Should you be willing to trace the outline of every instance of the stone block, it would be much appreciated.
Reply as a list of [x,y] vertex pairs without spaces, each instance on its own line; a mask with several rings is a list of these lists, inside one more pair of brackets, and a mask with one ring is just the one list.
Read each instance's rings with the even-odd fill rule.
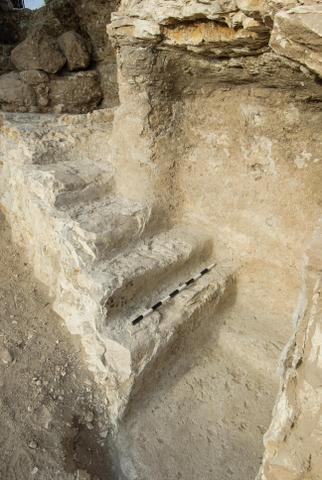
[[13,65],[19,70],[42,70],[48,73],[55,73],[62,69],[66,62],[66,59],[60,50],[57,42],[54,38],[39,31],[35,31],[31,34],[12,51],[11,58]]
[[98,74],[94,71],[89,71],[85,72],[82,72],[60,76],[56,76],[51,79],[49,97],[51,106],[54,107],[61,112],[78,113],[88,112],[90,110],[95,108],[100,102],[102,98],[102,94]]
[[322,5],[307,5],[297,7],[287,11],[281,11],[275,17],[273,30],[270,43],[273,50],[277,53],[302,64],[310,70],[322,77]]
[[32,106],[36,104],[35,93],[32,88],[23,82],[20,78],[18,72],[13,72],[0,76],[0,105],[4,105],[7,109],[12,110],[25,111]]
[[61,35],[58,40],[59,45],[67,60],[67,68],[71,71],[86,69],[90,63],[90,53],[87,45],[83,37],[74,31],[68,31]]

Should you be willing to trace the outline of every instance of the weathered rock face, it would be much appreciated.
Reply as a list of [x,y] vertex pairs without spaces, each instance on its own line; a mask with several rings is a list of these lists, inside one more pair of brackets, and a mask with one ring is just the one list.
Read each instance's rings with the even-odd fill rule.
[[322,469],[321,446],[322,441],[321,426],[322,417],[321,412],[322,399],[321,384],[320,380],[322,367],[321,356],[322,325],[321,294],[322,234],[320,222],[312,243],[304,258],[303,265],[303,288],[294,320],[295,324],[294,336],[290,342],[284,361],[284,371],[282,387],[273,414],[273,420],[270,428],[265,437],[265,443],[266,449],[263,466],[259,479],[279,480],[290,479],[320,480],[322,476]]
[[139,1],[127,3],[123,2],[119,11],[114,17],[113,28],[120,38],[123,27],[125,36],[133,36],[138,38],[162,41],[168,45],[181,47],[199,53],[209,53],[218,56],[230,56],[262,53],[267,47],[269,36],[268,6],[263,2],[257,2],[253,4],[243,1],[237,8],[235,2],[187,2],[183,1],[167,3],[157,1],[151,2]]
[[288,11],[283,11],[277,14],[275,18],[273,31],[271,41],[271,46],[276,52],[300,63],[317,74],[322,78],[322,58],[321,54],[322,46],[322,5],[310,5],[297,7]]
[[[113,106],[118,102],[116,75],[116,58],[105,31],[106,25],[109,21],[111,12],[115,6],[115,2],[102,3],[97,0],[88,5],[88,2],[82,2],[53,0],[45,7],[35,12],[25,11],[20,12],[12,11],[4,12],[0,19],[0,74],[9,72],[15,69],[19,71],[36,70],[51,74],[41,87],[34,88],[37,99],[36,103],[30,107],[31,111],[48,112],[62,108],[62,103],[56,105],[57,91],[57,84],[61,90],[64,83],[66,90],[66,94],[71,98],[69,89],[71,82],[62,82],[58,83],[56,78],[51,75],[56,74],[65,79],[66,71],[89,71],[89,75],[78,75],[72,78],[75,92],[84,92],[85,84],[94,87],[93,93],[89,97],[87,102],[83,95],[76,103],[76,99],[64,103],[70,113],[81,113],[97,107],[100,103],[102,107]],[[1,108],[10,111],[14,111],[16,106],[2,103]],[[91,75],[90,70],[96,71],[97,75]],[[49,90],[54,92],[49,100]],[[95,86],[89,79],[95,78]],[[52,89],[49,85],[53,82]],[[76,86],[78,79],[80,83]]]
[[267,48],[269,30],[264,27],[258,22],[243,15],[231,19],[231,25],[220,22],[215,22],[208,20],[197,20],[185,22],[178,25],[171,26],[164,26],[161,30],[164,43],[171,46],[181,47],[196,53],[204,53],[213,54],[219,57],[232,57],[250,54],[263,53]]
[[86,69],[90,63],[90,55],[89,50],[84,40],[80,35],[72,31],[63,33],[58,39],[58,42],[61,49],[67,60],[67,66],[70,71]]
[[49,98],[50,102],[59,113],[75,111],[82,113],[92,110],[98,105],[102,98],[102,93],[100,87],[98,75],[96,72],[80,72],[73,75],[66,75],[54,78],[52,80],[50,84]]
[[14,10],[16,11],[1,12],[0,17],[0,44],[15,44],[22,41],[26,36],[28,28],[29,23],[31,19],[32,13],[28,10]]
[[13,50],[11,54],[11,60],[13,64],[19,70],[42,70],[48,73],[56,73],[63,67],[66,62],[66,58],[60,50],[57,42],[54,38],[39,31],[36,31],[31,34],[21,43],[15,48]]
[[[236,4],[228,2],[156,2],[124,1],[108,27],[108,32],[118,50],[120,106],[116,113],[112,141],[118,188],[138,201],[144,199],[157,205],[165,217],[193,222],[197,219],[215,240],[217,258],[242,258],[246,262],[253,258],[267,260],[292,275],[300,276],[300,260],[321,214],[321,194],[319,185],[321,177],[321,85],[312,71],[320,76],[319,64],[322,58],[320,39],[320,7],[316,5],[296,7],[290,3],[282,5],[291,10],[278,12],[281,6],[274,2],[240,2]],[[310,282],[305,322],[298,322],[296,336],[285,363],[284,386],[275,410],[272,427],[266,438],[266,451],[263,469],[258,478],[265,480],[310,480],[321,478],[321,398],[319,388],[320,362],[318,350],[320,341],[318,295],[320,285]],[[122,175],[124,171],[129,172],[126,181]]]
[[29,110],[32,106],[36,105],[36,99],[35,94],[32,88],[25,84],[20,78],[19,74],[15,72],[5,74],[0,77],[0,105],[3,105],[9,109],[12,109],[12,111],[18,111],[25,112]]
[[[178,281],[177,272],[189,273],[212,255],[212,242],[220,266],[228,259],[235,269],[253,260],[271,265],[296,282],[301,270],[299,262],[321,214],[321,142],[322,101],[321,76],[320,6],[310,4],[295,8],[293,2],[257,1],[193,1],[123,0],[107,30],[117,52],[120,105],[111,119],[97,123],[90,117],[28,118],[26,122],[8,115],[3,125],[3,199],[17,239],[25,245],[38,277],[48,285],[55,298],[55,309],[65,320],[72,333],[80,335],[90,368],[101,382],[105,382],[111,415],[116,421],[157,356],[188,323],[195,329],[196,315],[218,301],[226,287],[228,275],[214,276],[208,290],[206,283],[169,308],[162,319],[154,315],[149,325],[133,333],[128,321],[146,304],[150,304],[154,293],[161,294]],[[320,478],[321,420],[319,325],[320,260],[318,251],[310,260],[307,275],[307,300],[299,315],[296,332],[285,362],[283,383],[270,431],[266,438],[266,451],[260,480],[315,480]],[[113,4],[100,15],[101,2],[60,3],[53,1],[46,11],[49,17],[36,14],[42,36],[46,31],[56,38],[71,29],[93,44],[92,63],[98,70],[52,75],[33,68],[1,76],[3,87],[1,102],[8,108],[63,112],[85,112],[98,106],[101,99],[98,77],[110,79],[103,88],[106,103],[117,104],[111,43],[105,41],[103,28]],[[11,84],[22,91],[18,96],[11,88]],[[67,59],[73,55],[63,46]]]

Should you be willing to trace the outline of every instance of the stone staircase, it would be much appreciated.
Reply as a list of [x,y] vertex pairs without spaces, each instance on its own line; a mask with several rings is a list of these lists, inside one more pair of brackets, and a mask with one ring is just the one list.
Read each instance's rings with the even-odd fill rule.
[[202,268],[211,262],[212,242],[193,226],[178,226],[165,229],[152,206],[119,196],[114,183],[114,168],[110,162],[108,141],[113,119],[113,111],[103,111],[83,116],[5,115],[1,127],[2,196],[1,204],[11,225],[14,237],[26,250],[37,277],[47,285],[54,300],[54,309],[65,321],[70,331],[80,337],[87,363],[99,382],[105,385],[112,420],[117,421],[124,411],[133,392],[138,388],[146,372],[150,371],[154,360],[172,344],[184,329],[195,328],[205,315],[219,302],[229,282],[230,275],[227,269],[217,267],[192,287],[138,325],[134,327],[131,320]]

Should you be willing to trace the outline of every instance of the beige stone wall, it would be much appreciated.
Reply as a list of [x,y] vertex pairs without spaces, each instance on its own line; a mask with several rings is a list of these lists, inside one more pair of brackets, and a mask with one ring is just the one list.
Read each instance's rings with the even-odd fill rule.
[[184,205],[184,215],[196,219],[213,233],[218,253],[225,255],[232,249],[236,255],[246,258],[264,258],[290,269],[297,269],[304,249],[311,236],[320,213],[322,197],[320,186],[322,173],[321,141],[322,137],[319,128],[322,118],[322,111],[309,107],[287,92],[251,86],[237,86],[233,88],[219,88],[210,95],[200,96],[185,99],[178,109],[180,119],[176,140],[181,147],[177,168],[177,179]]
[[298,307],[294,315],[295,331],[287,350],[284,361],[284,373],[279,396],[273,414],[273,419],[270,428],[265,437],[265,453],[262,471],[257,478],[261,480],[318,480],[322,478],[322,464],[321,449],[322,435],[321,431],[322,413],[321,372],[321,246],[321,222],[310,247],[303,261],[303,285]]
[[[155,2],[124,1],[107,30],[119,51],[120,108],[117,113],[113,137],[114,162],[129,170],[130,181],[119,175],[117,188],[128,191],[133,198],[148,198],[169,222],[183,219],[212,234],[218,258],[230,258],[244,262],[255,257],[277,266],[293,280],[293,289],[300,291],[302,258],[321,213],[321,141],[322,93],[319,79],[321,52],[320,39],[321,12],[317,2],[309,2],[293,11],[294,2],[190,2]],[[321,478],[321,429],[319,293],[320,287],[319,268],[310,261],[305,290],[296,317],[295,333],[290,345],[283,369],[283,385],[273,416],[272,427],[266,437],[263,470],[259,475],[260,480],[311,480]],[[258,281],[266,275],[264,270],[258,277]]]

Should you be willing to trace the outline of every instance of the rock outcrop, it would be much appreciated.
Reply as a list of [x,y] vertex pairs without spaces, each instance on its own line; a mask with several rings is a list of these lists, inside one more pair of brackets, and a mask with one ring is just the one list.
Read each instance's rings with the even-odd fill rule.
[[[199,1],[123,0],[109,21],[114,2],[103,8],[100,2],[53,1],[43,10],[34,15],[24,41],[14,48],[11,40],[1,51],[0,104],[4,110],[19,112],[85,113],[106,105],[118,107],[81,116],[2,115],[1,201],[13,229],[15,240],[25,247],[36,274],[50,288],[55,308],[73,334],[79,335],[89,367],[106,388],[111,417],[116,424],[156,361],[185,331],[194,330],[203,318],[217,318],[216,306],[228,290],[232,274],[252,261],[271,265],[296,284],[301,272],[300,260],[321,214],[321,165],[322,77],[321,6],[307,2],[299,7],[293,2],[239,0],[235,1]],[[296,329],[284,362],[282,385],[270,428],[265,440],[265,454],[259,480],[316,480],[321,478],[320,310],[321,234],[317,236],[306,267],[306,284],[296,319]],[[215,257],[218,267],[205,279],[134,330],[130,320]],[[256,338],[246,344],[255,354],[250,355],[269,379],[274,376],[269,350],[262,351]],[[53,47],[57,55],[39,59],[37,48],[27,48],[32,58],[27,62],[21,53],[33,38],[46,38],[48,50]],[[220,341],[229,348],[230,335],[222,335]],[[261,281],[266,272],[259,271],[257,281]],[[235,341],[232,355],[239,353]],[[119,77],[116,83],[116,57]]]
[[[26,10],[4,12],[0,19],[0,74],[6,74],[13,70],[21,71],[36,70],[49,74],[42,87],[37,87],[21,78],[24,83],[23,93],[33,88],[33,95],[38,99],[31,104],[28,97],[23,102],[19,91],[12,104],[0,100],[0,110],[15,111],[17,105],[21,105],[21,111],[27,111],[45,113],[59,110],[71,113],[81,113],[90,111],[100,105],[103,107],[116,105],[117,99],[116,66],[115,54],[106,35],[105,28],[109,21],[114,2],[103,5],[99,2],[91,2],[90,7],[84,2],[53,0],[40,10],[33,12]],[[70,99],[63,102],[61,101],[62,89],[66,87],[65,97]],[[71,77],[67,72],[85,72]],[[92,89],[87,101],[84,96]],[[71,92],[72,87],[74,91],[73,98]],[[74,98],[80,93],[79,99]]]
[[321,450],[322,436],[321,432],[322,412],[321,371],[322,367],[321,350],[322,331],[321,326],[321,294],[322,238],[321,221],[315,234],[312,242],[303,260],[303,287],[294,319],[295,331],[283,360],[284,373],[280,393],[273,414],[273,420],[269,430],[265,437],[265,445],[266,449],[262,471],[258,478],[262,480],[287,480],[291,479],[320,480],[322,476],[322,465]]
[[305,5],[287,11],[283,11],[277,14],[274,20],[274,26],[271,39],[271,47],[278,53],[300,63],[322,78],[322,58],[321,54],[322,46],[322,5]]
[[[113,168],[107,159],[113,113],[102,111],[101,115],[81,118],[28,116],[25,123],[14,115],[6,115],[2,128],[1,141],[4,149],[0,159],[3,163],[1,189],[3,193],[2,202],[12,226],[16,241],[27,248],[28,255],[35,268],[35,273],[49,288],[54,298],[54,308],[64,320],[72,333],[80,336],[88,365],[98,382],[105,384],[111,418],[116,424],[126,409],[130,399],[158,357],[171,347],[183,329],[195,329],[211,305],[216,306],[231,283],[231,272],[228,266],[220,266],[184,294],[175,302],[164,307],[162,314],[155,312],[144,324],[135,326],[131,322],[141,311],[143,304],[153,303],[169,289],[176,287],[178,281],[189,277],[199,266],[208,263],[212,250],[212,242],[189,224],[166,229],[153,214],[149,205],[130,201],[115,191]],[[96,146],[104,147],[104,156]],[[19,190],[21,194],[18,199],[15,192]]]
[[[300,275],[300,259],[309,241],[320,213],[316,180],[321,174],[319,145],[321,141],[320,129],[322,96],[319,65],[322,58],[320,39],[320,6],[311,4],[297,7],[291,2],[283,5],[286,9],[272,2],[240,2],[238,6],[225,2],[155,2],[142,1],[122,2],[120,9],[113,17],[107,30],[119,54],[120,107],[116,113],[112,142],[120,171],[128,171],[130,180],[124,181],[121,175],[117,177],[118,187],[137,200],[143,197],[154,200],[165,216],[175,214],[182,218],[196,218],[211,229],[219,257],[229,249],[233,257],[270,259],[274,264]],[[320,448],[321,401],[318,382],[319,356],[319,317],[308,303],[304,322],[300,320],[284,366],[284,382],[274,414],[272,427],[266,437],[266,450],[263,469],[258,478],[268,480],[313,480],[321,478]],[[314,278],[309,289],[308,302],[318,303],[319,286]]]
[[57,73],[66,64],[66,58],[61,51],[57,42],[54,38],[41,32],[36,30],[32,34],[28,35],[26,39],[11,51],[11,60],[14,66],[19,70],[41,70],[48,73]]

